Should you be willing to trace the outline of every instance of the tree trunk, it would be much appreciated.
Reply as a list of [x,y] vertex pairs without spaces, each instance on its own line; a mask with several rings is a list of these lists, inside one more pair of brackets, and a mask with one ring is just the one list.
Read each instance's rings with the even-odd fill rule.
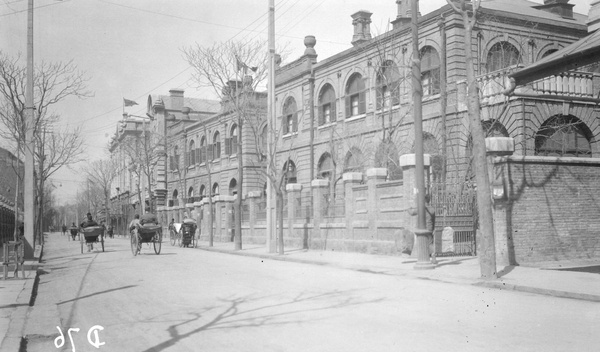
[[486,279],[497,279],[493,223],[492,202],[486,155],[485,136],[480,119],[480,104],[479,89],[475,78],[474,63],[474,59],[472,49],[472,28],[467,11],[463,11],[462,14],[465,27],[466,45],[465,49],[466,59],[466,70],[468,89],[467,103],[473,143],[473,151],[475,178],[477,186],[477,203],[479,218],[480,229],[479,244],[479,253],[481,276]]

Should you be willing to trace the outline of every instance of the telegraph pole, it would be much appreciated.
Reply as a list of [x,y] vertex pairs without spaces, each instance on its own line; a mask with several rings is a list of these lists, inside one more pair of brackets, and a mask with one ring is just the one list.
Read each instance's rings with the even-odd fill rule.
[[34,255],[35,242],[34,229],[34,153],[35,144],[34,139],[34,108],[33,53],[33,0],[28,0],[28,17],[27,40],[27,71],[26,75],[27,79],[25,97],[25,108],[26,112],[25,121],[25,162],[24,169],[25,173],[24,178],[24,255],[26,259],[32,259]]
[[412,72],[413,100],[413,107],[415,131],[415,174],[417,217],[417,228],[415,229],[416,239],[417,262],[414,269],[433,269],[435,266],[429,262],[429,240],[430,232],[426,229],[425,198],[424,171],[423,138],[422,107],[422,94],[423,96],[421,81],[420,56],[418,38],[418,0],[411,0],[411,22],[413,49]]
[[268,85],[268,95],[267,150],[267,216],[266,235],[267,245],[269,253],[274,253],[276,250],[276,243],[274,235],[276,231],[275,224],[274,207],[275,203],[273,199],[274,193],[271,178],[272,167],[275,165],[274,154],[274,144],[273,132],[275,120],[275,109],[274,105],[275,97],[275,31],[274,24],[275,20],[274,13],[275,9],[274,0],[269,0],[269,19],[268,36],[269,64],[268,70],[269,74]]

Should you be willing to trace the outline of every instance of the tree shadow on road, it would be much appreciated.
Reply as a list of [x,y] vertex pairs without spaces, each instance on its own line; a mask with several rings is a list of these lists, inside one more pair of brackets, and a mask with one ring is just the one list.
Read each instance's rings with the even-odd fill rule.
[[[180,341],[203,331],[225,329],[233,329],[270,326],[301,323],[303,318],[294,316],[300,314],[304,318],[307,312],[313,312],[331,310],[372,303],[381,303],[383,298],[368,300],[357,297],[348,296],[352,291],[336,291],[314,294],[300,293],[294,297],[279,303],[258,305],[253,304],[269,298],[269,296],[258,297],[254,298],[250,296],[242,297],[222,298],[218,300],[225,304],[225,308],[210,320],[198,327],[186,333],[181,333],[180,329],[197,321],[220,307],[207,307],[198,312],[190,312],[191,318],[172,325],[166,328],[171,338],[142,352],[155,352],[162,351],[173,346]],[[303,304],[309,304],[306,309]],[[313,316],[311,322],[316,321]],[[278,310],[273,312],[273,308]]]
[[128,285],[126,286],[120,287],[106,290],[97,292],[83,296],[74,298],[74,299],[59,302],[59,303],[56,304],[59,305],[63,304],[80,300],[86,298],[115,291],[131,288],[138,286],[136,285]]

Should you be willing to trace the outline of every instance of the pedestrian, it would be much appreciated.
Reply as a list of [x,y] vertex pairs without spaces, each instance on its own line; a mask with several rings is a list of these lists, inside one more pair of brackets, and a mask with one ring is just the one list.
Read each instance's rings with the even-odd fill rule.
[[[85,221],[80,224],[81,229],[95,226],[99,226],[97,222],[93,220],[91,213],[87,212],[89,213],[86,214],[87,218]],[[87,246],[88,248],[88,252],[90,252],[93,248],[93,242],[97,241],[97,236],[87,236],[89,237],[85,237]]]
[[65,235],[67,231],[67,227],[66,224],[63,223],[62,228],[62,235]]
[[70,229],[70,233],[73,241],[75,241],[75,237],[77,236],[78,232],[78,228],[73,221],[71,228]]
[[129,230],[130,232],[139,227],[140,225],[140,216],[139,214],[135,214],[134,219],[130,222],[129,226]]
[[426,228],[429,233],[429,244],[428,246],[430,259],[432,264],[437,264],[434,239],[435,239],[434,233],[435,229],[435,208],[432,207],[430,203],[431,198],[430,194],[425,194],[425,206],[426,224]]

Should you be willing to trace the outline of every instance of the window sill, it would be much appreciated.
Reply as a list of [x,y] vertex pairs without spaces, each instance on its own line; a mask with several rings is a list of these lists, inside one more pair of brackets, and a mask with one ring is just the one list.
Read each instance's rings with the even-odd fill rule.
[[283,135],[282,138],[285,139],[292,138],[290,137],[297,136],[298,134],[297,130],[296,132],[288,133]]
[[437,94],[428,95],[424,95],[422,101],[425,102],[439,99],[440,97],[440,93],[435,93]]
[[[376,110],[375,112],[378,114],[384,113],[385,112],[389,112],[390,110],[390,108],[388,107],[384,107],[386,108]],[[391,107],[391,111],[395,111],[399,109],[401,104],[396,104]]]
[[330,122],[332,123],[327,123],[319,126],[317,127],[319,130],[324,129],[326,129],[333,126],[337,124],[337,122]]
[[358,120],[363,119],[366,117],[366,113],[363,114],[352,116],[346,119],[345,122],[350,122]]

